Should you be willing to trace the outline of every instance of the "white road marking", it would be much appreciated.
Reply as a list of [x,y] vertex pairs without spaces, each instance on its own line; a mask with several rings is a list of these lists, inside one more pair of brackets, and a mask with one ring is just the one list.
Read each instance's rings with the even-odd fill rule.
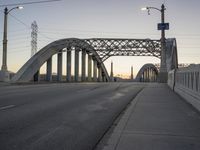
[[9,106],[0,107],[0,110],[3,110],[15,107],[15,105],[7,105]]

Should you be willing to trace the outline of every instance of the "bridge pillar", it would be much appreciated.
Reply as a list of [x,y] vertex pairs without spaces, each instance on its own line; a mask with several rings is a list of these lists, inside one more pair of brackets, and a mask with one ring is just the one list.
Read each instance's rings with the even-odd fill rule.
[[156,80],[156,74],[154,70],[153,75],[153,79],[155,83]]
[[150,82],[153,82],[153,71],[154,70],[150,69]]
[[52,81],[52,57],[50,57],[47,61],[46,74],[46,81]]
[[144,82],[146,82],[146,71],[144,71]]
[[102,82],[102,71],[100,66],[98,66],[98,81],[101,82]]
[[92,68],[92,56],[90,55],[88,55],[88,81],[91,81],[91,76],[92,70],[91,66]]
[[113,62],[111,62],[111,67],[110,80],[112,83],[114,81],[113,74]]
[[150,68],[147,68],[147,82],[150,82]]
[[40,70],[39,70],[34,74],[33,79],[33,81],[36,82],[40,81]]
[[148,82],[148,69],[146,69],[145,73],[146,71],[146,82]]
[[81,76],[83,83],[86,79],[86,71],[85,73],[86,69],[86,50],[83,49],[82,52],[82,78]]
[[105,82],[106,82],[106,78],[103,72],[102,75],[102,81]]
[[144,82],[144,71],[142,74],[141,82]]
[[57,55],[57,81],[62,81],[62,51],[60,51]]
[[75,49],[75,67],[74,72],[75,70],[74,74],[74,78],[75,82],[78,82],[79,78],[79,49]]
[[133,80],[133,66],[131,66],[131,80]]
[[71,50],[68,50],[67,53],[67,76],[66,79],[67,77],[67,82],[70,82],[71,80]]
[[95,81],[96,83],[97,79],[97,61],[95,60],[93,60],[93,81]]

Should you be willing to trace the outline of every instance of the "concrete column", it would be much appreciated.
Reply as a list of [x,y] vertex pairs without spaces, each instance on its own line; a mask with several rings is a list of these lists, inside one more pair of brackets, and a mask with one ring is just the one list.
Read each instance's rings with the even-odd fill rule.
[[62,81],[62,52],[59,52],[57,55],[57,81]]
[[71,51],[67,51],[67,75],[66,79],[67,77],[67,82],[70,82],[71,80]]
[[197,82],[198,86],[198,92],[200,92],[200,71],[198,71],[198,84]]
[[101,67],[98,67],[98,81],[101,82],[102,82],[102,72]]
[[91,81],[91,76],[92,70],[91,66],[92,68],[92,56],[90,55],[88,55],[88,81]]
[[40,71],[39,70],[34,74],[33,79],[33,81],[36,82],[40,81]]
[[95,83],[97,80],[97,61],[95,60],[93,60],[93,79]]
[[152,71],[152,79],[154,83],[155,81],[155,73],[153,69]]
[[113,74],[113,62],[111,62],[111,67],[110,80],[112,83],[114,81]]
[[151,75],[150,79],[151,77],[151,83],[153,80],[153,70],[151,68],[150,77]]
[[142,82],[145,82],[145,73],[143,71],[142,76]]
[[86,50],[82,50],[82,80],[83,82],[86,81]]
[[148,67],[147,72],[147,82],[150,82],[150,69]]
[[147,70],[145,70],[144,73],[144,79],[146,83],[147,81]]
[[106,78],[104,74],[102,72],[102,78],[103,82],[106,82]]
[[46,81],[52,81],[52,57],[50,57],[47,61],[46,74]]
[[75,82],[78,82],[79,76],[79,50],[77,49],[75,49],[75,65],[74,74],[74,78]]
[[133,80],[133,66],[131,66],[131,80]]

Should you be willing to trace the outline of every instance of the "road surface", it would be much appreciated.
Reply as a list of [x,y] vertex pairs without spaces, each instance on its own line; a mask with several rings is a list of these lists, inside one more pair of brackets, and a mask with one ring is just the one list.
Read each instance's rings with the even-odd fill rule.
[[0,150],[92,150],[119,114],[138,93],[145,85],[144,84],[126,83],[63,83],[61,84],[24,85],[6,86],[0,87]]

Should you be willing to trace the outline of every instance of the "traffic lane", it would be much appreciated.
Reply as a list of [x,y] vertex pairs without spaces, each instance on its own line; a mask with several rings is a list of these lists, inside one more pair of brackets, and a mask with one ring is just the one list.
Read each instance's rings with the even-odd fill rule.
[[[59,84],[47,84],[45,85],[39,85],[19,86],[12,86],[6,87],[0,90],[0,109],[9,106],[14,106],[26,103],[30,103],[30,101],[45,100],[47,99],[46,96],[50,97],[55,95],[55,90],[58,95],[64,93],[65,91],[67,95],[72,94],[79,91],[79,92],[93,90],[91,89],[100,88],[106,86],[105,84]],[[38,97],[45,97],[43,98],[36,98]]]
[[[35,117],[47,114],[47,115],[52,112],[57,111],[56,109],[62,107],[67,107],[69,111],[71,108],[75,108],[78,105],[86,101],[79,101],[83,98],[82,97],[87,100],[88,99],[92,99],[96,96],[102,96],[104,93],[113,91],[114,90],[120,86],[121,85],[115,85],[115,86],[107,84],[106,83],[106,87],[105,87],[101,85],[97,89],[95,85],[95,91],[94,88],[86,88],[87,86],[82,87],[81,89],[79,85],[77,85],[76,88],[57,89],[53,88],[53,90],[44,92],[41,92],[37,94],[32,94],[26,93],[25,92],[23,96],[19,96],[9,97],[11,99],[15,99],[15,103],[13,103],[16,107],[5,110],[7,109],[1,111],[0,116],[0,126],[2,127],[6,127],[9,125],[15,127],[15,120],[22,120],[21,122],[29,122],[26,120],[34,120]],[[42,89],[39,90],[42,91]],[[70,90],[73,89],[72,91]]]
[[[41,110],[38,106],[33,106],[33,108],[30,108],[34,115],[33,115],[28,118],[26,116],[23,120],[23,113],[21,114],[22,116],[15,120],[18,113],[16,112],[16,116],[14,116],[14,122],[10,123],[7,120],[8,126],[1,127],[1,144],[2,149],[87,149],[91,149],[102,135],[122,108],[126,105],[133,96],[139,90],[132,86],[124,88],[124,86],[119,87],[116,83],[109,88],[99,89],[94,90],[86,94],[84,92],[76,95],[74,99],[71,99],[72,101],[66,99],[66,104],[56,105],[51,109],[48,105],[46,111]],[[54,101],[59,103],[62,96]],[[46,105],[44,103],[38,105]],[[55,97],[51,98],[55,100]],[[34,112],[34,109],[38,110]],[[25,111],[25,116],[27,114]],[[11,110],[7,111],[10,112]]]

